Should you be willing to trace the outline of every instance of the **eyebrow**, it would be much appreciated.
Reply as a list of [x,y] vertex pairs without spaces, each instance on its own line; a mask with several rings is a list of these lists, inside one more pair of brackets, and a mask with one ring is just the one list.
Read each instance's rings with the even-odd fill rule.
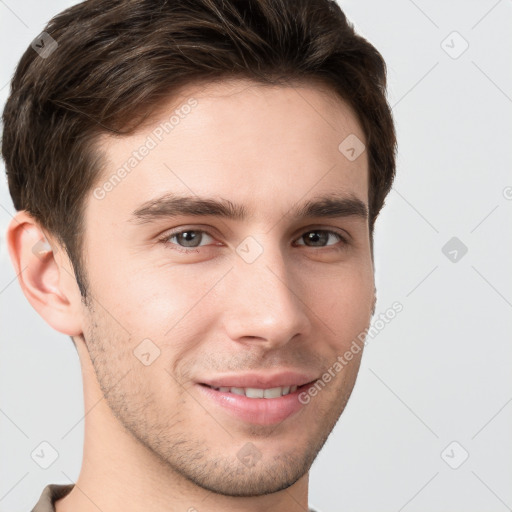
[[[145,202],[133,211],[129,221],[139,224],[147,223],[162,218],[170,218],[178,216],[209,216],[223,218],[238,221],[246,220],[250,217],[249,212],[245,206],[223,198],[211,198],[195,196],[180,196],[170,193]],[[368,219],[368,208],[364,202],[353,196],[342,196],[331,194],[316,197],[290,209],[286,216],[297,220],[316,217],[327,218],[339,218],[353,216]]]

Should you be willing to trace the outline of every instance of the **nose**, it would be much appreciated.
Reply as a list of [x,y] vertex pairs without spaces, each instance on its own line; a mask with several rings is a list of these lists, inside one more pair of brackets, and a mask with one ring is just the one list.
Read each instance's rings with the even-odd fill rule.
[[310,320],[310,310],[307,305],[307,297],[304,296],[306,287],[301,283],[300,275],[286,262],[280,249],[266,247],[258,258],[250,263],[237,255],[234,266],[223,284],[224,290],[223,325],[226,333],[232,340],[242,343],[258,343],[266,349],[274,349],[284,345],[292,340],[309,335],[311,329]]

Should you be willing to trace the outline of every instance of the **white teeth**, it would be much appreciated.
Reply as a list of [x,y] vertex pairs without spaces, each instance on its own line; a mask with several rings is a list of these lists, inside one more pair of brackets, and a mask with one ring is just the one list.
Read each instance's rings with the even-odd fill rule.
[[264,391],[263,389],[253,388],[246,388],[245,391],[246,396],[250,398],[263,398],[264,396]]
[[244,395],[250,398],[278,398],[287,394],[295,392],[297,389],[297,384],[292,386],[287,386],[271,388],[268,389],[252,388],[224,387],[211,387],[216,390],[224,393],[228,392],[239,395]]
[[264,398],[276,398],[282,396],[282,389],[281,387],[277,387],[275,388],[265,389],[263,395]]

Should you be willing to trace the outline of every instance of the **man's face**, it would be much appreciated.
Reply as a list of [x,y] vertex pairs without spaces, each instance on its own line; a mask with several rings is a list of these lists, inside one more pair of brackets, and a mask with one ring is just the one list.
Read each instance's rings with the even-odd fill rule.
[[[328,370],[370,323],[374,298],[374,282],[367,218],[356,208],[358,203],[368,204],[368,163],[365,151],[356,160],[348,158],[337,148],[347,136],[365,137],[352,112],[339,98],[314,86],[272,87],[232,81],[189,90],[133,136],[103,138],[101,145],[107,157],[107,166],[86,203],[85,253],[91,306],[84,309],[84,336],[99,384],[116,419],[170,470],[202,487],[228,495],[260,495],[288,487],[306,473],[344,409],[355,381],[362,351],[303,406],[298,397]],[[150,201],[171,196],[207,199],[244,207],[245,217],[216,216],[197,206],[186,214],[178,210],[181,203],[162,205]],[[306,217],[296,214],[303,205],[326,195],[349,202],[334,212],[318,209]],[[179,121],[164,125],[192,96],[198,102],[180,110]],[[131,159],[135,158],[116,179],[110,187],[104,183]]]

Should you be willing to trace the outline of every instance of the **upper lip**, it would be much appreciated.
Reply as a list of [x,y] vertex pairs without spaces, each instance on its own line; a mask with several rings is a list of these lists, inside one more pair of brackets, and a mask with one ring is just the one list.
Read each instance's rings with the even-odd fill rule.
[[295,385],[298,387],[316,380],[316,377],[308,373],[293,371],[282,371],[278,373],[254,373],[232,374],[212,377],[200,382],[202,384],[206,384],[213,387],[228,387],[249,388],[268,389],[278,387],[291,386]]

